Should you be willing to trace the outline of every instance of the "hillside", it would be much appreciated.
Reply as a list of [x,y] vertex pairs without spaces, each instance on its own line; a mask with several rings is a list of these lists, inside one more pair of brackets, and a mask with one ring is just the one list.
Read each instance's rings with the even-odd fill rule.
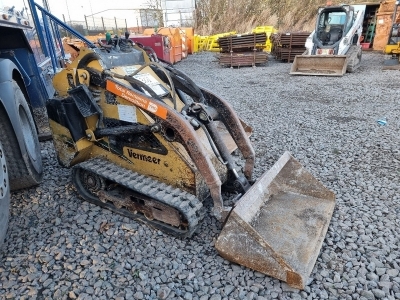
[[[224,0],[197,0],[197,14],[196,18],[197,22],[196,29],[199,34],[207,35],[230,31],[245,32],[249,31],[256,26],[268,25],[272,25],[282,31],[298,31],[302,30],[309,31],[314,27],[315,21],[315,17],[318,7],[326,5],[326,0],[232,0],[228,1]],[[364,1],[349,1],[348,4],[367,3]],[[331,1],[333,5],[343,3],[343,1]],[[377,3],[382,2],[379,0],[371,0],[370,3]]]

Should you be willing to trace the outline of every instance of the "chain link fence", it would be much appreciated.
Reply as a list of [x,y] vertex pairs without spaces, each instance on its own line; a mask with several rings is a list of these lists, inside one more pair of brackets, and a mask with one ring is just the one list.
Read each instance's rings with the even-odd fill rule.
[[[129,20],[130,22],[126,19],[114,17],[102,17],[90,15],[89,16],[83,15],[83,21],[66,21],[65,17],[63,14],[64,23],[65,23],[84,36],[92,36],[108,33],[122,35],[127,31],[136,33],[140,33],[147,28],[158,28],[164,26],[163,10],[159,9],[135,9],[131,10],[132,16]],[[67,36],[64,30],[60,30],[62,36]]]
[[158,9],[140,9],[138,11],[140,18],[141,26],[144,27],[164,27],[163,14],[162,10]]
[[[112,34],[122,34],[128,30],[127,23],[127,19],[113,18],[109,18],[88,16],[84,16],[85,21],[64,21],[65,23],[81,34],[85,36],[92,36],[102,34],[106,34],[104,33],[109,32]],[[61,29],[61,34],[65,36],[66,34]]]

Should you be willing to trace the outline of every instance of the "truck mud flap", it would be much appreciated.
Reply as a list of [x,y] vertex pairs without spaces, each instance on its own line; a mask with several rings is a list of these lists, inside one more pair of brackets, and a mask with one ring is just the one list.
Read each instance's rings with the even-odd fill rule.
[[347,65],[348,63],[348,59],[346,55],[297,55],[294,60],[290,71],[290,75],[301,75],[324,76],[343,76],[346,72]]
[[258,180],[235,205],[226,221],[222,230],[216,242],[216,248],[221,256],[231,261],[284,281],[294,288],[303,289],[316,261],[330,222],[335,205],[335,195],[320,182],[286,151],[276,164]]

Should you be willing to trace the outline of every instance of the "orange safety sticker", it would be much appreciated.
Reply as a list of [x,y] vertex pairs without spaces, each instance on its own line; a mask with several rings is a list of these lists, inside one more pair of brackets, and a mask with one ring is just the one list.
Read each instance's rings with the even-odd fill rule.
[[167,108],[160,106],[153,102],[138,94],[137,94],[130,90],[112,81],[107,80],[106,89],[112,93],[125,99],[137,106],[148,111],[157,116],[163,119],[167,119]]

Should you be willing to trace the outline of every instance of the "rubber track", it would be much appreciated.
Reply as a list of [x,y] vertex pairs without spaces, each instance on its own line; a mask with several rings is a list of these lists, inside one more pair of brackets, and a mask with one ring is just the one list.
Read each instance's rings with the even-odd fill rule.
[[[141,214],[134,214],[125,209],[119,209],[110,203],[109,204],[113,206],[112,210],[118,213],[141,221],[175,236],[183,238],[191,236],[200,224],[205,214],[205,210],[201,201],[193,195],[182,190],[129,170],[101,158],[95,158],[76,165],[74,169],[81,169],[92,172],[106,179],[114,182],[128,189],[146,196],[178,210],[188,222],[188,230],[181,230],[170,225],[157,221],[152,221],[147,219]],[[103,202],[96,200],[100,203],[94,203],[104,207]],[[87,200],[82,194],[81,196]]]
[[[360,67],[361,63],[361,59],[358,59],[357,56],[358,49],[356,46],[352,45],[353,46],[350,46],[349,50],[346,55],[348,56],[348,64],[347,69],[346,69],[348,73],[352,73]],[[355,63],[356,60],[358,60],[358,63]]]

